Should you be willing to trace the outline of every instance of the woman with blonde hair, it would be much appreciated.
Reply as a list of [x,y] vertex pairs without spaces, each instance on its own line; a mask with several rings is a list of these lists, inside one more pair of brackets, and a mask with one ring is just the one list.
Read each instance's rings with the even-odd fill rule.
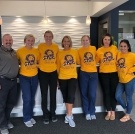
[[29,34],[25,36],[24,41],[25,46],[17,50],[17,56],[20,62],[20,69],[19,74],[20,86],[22,91],[23,105],[23,118],[24,124],[28,127],[32,127],[36,122],[33,118],[33,109],[35,102],[35,96],[38,84],[38,66],[37,66],[39,58],[39,54],[37,49],[33,47],[35,42],[35,37],[31,34]]
[[82,35],[81,42],[82,46],[78,51],[79,56],[80,60],[80,66],[81,66],[80,70],[79,79],[79,83],[81,91],[82,103],[83,109],[85,116],[86,120],[92,120],[96,119],[95,110],[96,94],[98,78],[96,63],[96,59],[95,61],[96,55],[96,47],[91,45],[90,44],[90,37],[88,35],[84,35],[83,37]]
[[59,51],[57,58],[57,66],[59,82],[59,85],[62,92],[63,98],[64,101],[66,106],[66,110],[65,123],[69,123],[69,126],[74,127],[76,126],[73,118],[72,111],[73,106],[75,98],[75,94],[77,82],[77,73],[76,66],[79,61],[77,51],[71,48],[72,46],[72,41],[70,37],[68,36],[64,36],[62,40],[62,44],[63,50]]
[[[57,82],[58,77],[57,73],[57,69],[56,58],[59,48],[58,50],[58,45],[52,42],[53,38],[53,34],[52,31],[48,30],[44,33],[44,36],[45,42],[39,44],[38,47],[40,57],[39,62],[39,80],[41,92],[41,105],[43,113],[43,123],[45,124],[49,124],[50,118],[52,122],[57,122],[57,119],[55,111],[56,111],[56,100]],[[50,88],[50,109],[48,109],[48,91]]]

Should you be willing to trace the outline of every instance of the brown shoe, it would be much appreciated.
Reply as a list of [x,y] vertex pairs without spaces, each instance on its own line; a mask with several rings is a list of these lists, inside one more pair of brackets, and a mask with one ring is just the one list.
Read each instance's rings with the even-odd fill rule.
[[110,119],[110,115],[106,115],[105,118],[105,120],[109,120]]
[[115,115],[111,115],[110,118],[110,120],[115,120]]

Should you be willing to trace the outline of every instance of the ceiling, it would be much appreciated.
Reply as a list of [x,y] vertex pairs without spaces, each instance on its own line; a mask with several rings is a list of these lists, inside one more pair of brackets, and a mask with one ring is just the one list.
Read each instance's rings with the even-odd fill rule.
[[89,15],[95,17],[97,17],[124,3],[128,1],[129,0],[22,0],[2,0],[4,1],[0,1],[0,16],[45,16],[43,15],[50,16],[84,16]]

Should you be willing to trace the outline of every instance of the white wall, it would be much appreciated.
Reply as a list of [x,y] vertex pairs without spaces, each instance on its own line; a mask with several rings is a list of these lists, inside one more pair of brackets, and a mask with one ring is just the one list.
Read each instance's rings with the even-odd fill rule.
[[9,33],[13,36],[14,42],[13,48],[16,49],[22,46],[23,44],[24,36],[29,33],[34,34],[34,35],[36,38],[36,42],[35,46],[37,46],[39,43],[44,41],[43,35],[46,30],[51,30],[54,34],[54,39],[53,41],[57,43],[60,47],[61,45],[61,41],[64,35],[68,35],[71,36],[73,42],[73,46],[74,48],[82,46],[81,45],[81,40],[80,42],[81,37],[85,34],[89,35],[90,34],[90,30],[89,26],[85,24],[85,21],[86,17],[65,17],[59,16],[49,17],[49,24],[45,24],[43,21],[43,17],[38,17],[34,16],[30,17],[26,16],[28,17],[23,17],[19,18],[15,17],[3,17],[2,34]]

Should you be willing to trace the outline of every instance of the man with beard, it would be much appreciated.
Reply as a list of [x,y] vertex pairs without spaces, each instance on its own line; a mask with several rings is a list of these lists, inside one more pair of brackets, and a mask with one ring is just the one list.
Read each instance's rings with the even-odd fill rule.
[[11,123],[9,119],[10,119],[10,114],[16,102],[17,94],[17,76],[19,68],[18,64],[18,60],[16,56],[16,52],[12,49],[13,40],[11,35],[9,34],[5,34],[2,39],[2,45],[0,48],[0,130],[1,134],[9,134],[8,128],[9,129],[10,129],[14,127],[12,123]]

